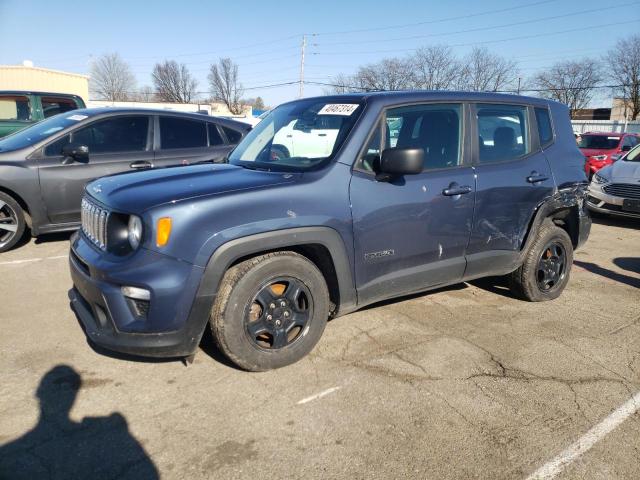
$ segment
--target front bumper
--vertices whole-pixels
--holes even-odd
[[[197,296],[197,291],[203,272],[203,268],[154,252],[141,249],[127,259],[111,259],[84,240],[83,235],[79,232],[72,237],[69,260],[73,287],[69,293],[71,303],[89,339],[97,345],[107,349],[129,354],[158,357],[178,357],[192,355],[197,348],[208,319],[208,313],[214,298]],[[150,290],[151,296],[147,311],[141,314],[121,292],[121,286],[133,286]]]
[[[589,186],[587,199],[586,203],[589,210],[599,213],[604,214],[622,217],[635,218],[640,218],[640,213],[637,213],[623,210],[623,206],[624,198],[610,195],[606,193],[599,187],[593,184]]]

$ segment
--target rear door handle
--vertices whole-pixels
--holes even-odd
[[[461,186],[453,184],[446,188],[441,192],[445,196],[454,196],[459,195],[471,193],[472,189],[470,186]]]
[[[130,164],[130,168],[135,169],[141,169],[152,168],[153,166],[152,162],[146,161],[136,161],[131,163]]]
[[[533,184],[541,182],[548,180],[549,177],[541,174],[539,174],[536,172],[532,172],[526,179],[527,182]]]
[[[325,137],[328,135],[325,133],[319,133],[318,136],[321,137]]]

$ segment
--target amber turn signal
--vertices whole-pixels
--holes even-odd
[[[172,225],[172,221],[170,217],[163,217],[158,220],[157,224],[156,235],[156,245],[159,247],[163,247],[168,243],[170,236]]]

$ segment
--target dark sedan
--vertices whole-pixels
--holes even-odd
[[[0,140],[0,252],[10,249],[18,242],[28,227],[34,236],[50,232],[71,230],[79,227],[81,197],[86,183],[102,176],[134,170],[211,162],[221,162],[251,127],[244,123],[202,115],[160,110],[101,108],[76,110],[52,117]]]

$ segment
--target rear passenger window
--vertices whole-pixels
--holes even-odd
[[[212,123],[208,123],[209,135],[209,146],[215,146],[222,145],[225,143],[216,125]]]
[[[540,140],[540,144],[543,146],[553,141],[553,132],[550,118],[548,110],[543,108],[535,108],[535,113],[539,136]]]
[[[230,143],[235,144],[239,142],[242,137],[242,133],[240,133],[240,132],[227,127],[222,127]]]
[[[391,109],[386,113],[386,143],[385,148],[422,148],[424,152],[424,169],[433,169],[453,167],[461,165],[461,134],[462,130],[461,121],[461,106],[457,104],[433,104],[404,107]]]
[[[44,118],[48,118],[55,115],[77,109],[75,101],[69,98],[47,97],[42,97],[41,100]]]
[[[207,147],[207,132],[206,127],[207,123],[205,122],[174,117],[160,117],[161,149],[168,149],[191,148],[203,147]]]
[[[477,119],[479,139],[479,163],[488,163],[512,160],[527,155],[531,150],[528,132],[527,107],[512,105],[485,105],[479,104],[477,108]]]

